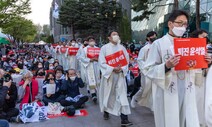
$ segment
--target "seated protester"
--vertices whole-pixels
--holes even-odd
[[[5,74],[4,70],[0,69],[0,91],[1,95],[5,95],[1,97],[0,98],[0,119],[4,119],[10,121],[12,117],[16,117],[19,113],[19,110],[15,108],[16,104],[17,96],[17,88],[15,84],[15,83],[12,82],[12,78],[9,74]],[[4,85],[4,83],[6,83],[9,85]],[[6,92],[5,90],[6,88]],[[4,93],[5,92],[7,93]]]
[[[53,64],[55,69],[58,65],[59,67],[59,62],[54,62]]]
[[[56,81],[54,73],[49,72],[46,76],[43,85],[44,83],[43,90],[43,103],[44,101],[45,105],[48,105],[49,102],[53,103],[55,102],[59,102],[60,104],[61,100],[64,100],[65,98],[65,96],[61,94],[61,91],[59,82]],[[55,85],[55,87],[51,87],[51,85]],[[51,88],[55,88],[55,90],[51,90],[53,89]],[[51,92],[52,92],[53,91],[53,93],[48,93]]]
[[[38,61],[36,70],[40,68],[43,68],[43,63],[41,62],[39,62]]]
[[[54,70],[54,66],[51,62],[49,65],[49,70]]]
[[[45,72],[43,68],[38,68],[38,69],[35,74],[35,78],[38,82],[39,89],[38,98],[40,98],[42,101],[43,97],[43,84],[45,77]]]
[[[23,77],[22,81],[19,84],[18,95],[18,99],[21,100],[20,109],[22,109],[22,105],[26,103],[38,102],[36,103],[38,103],[38,105],[42,106],[42,103],[40,101],[43,99],[41,98],[39,93],[43,92],[41,91],[39,91],[39,87],[38,82],[37,80],[33,79],[33,75],[31,71],[27,70],[23,70],[21,73]]]
[[[63,80],[61,89],[64,91],[66,91],[66,95],[67,95],[65,100],[61,101],[61,105],[64,106],[69,106],[73,105],[75,109],[78,109],[83,107],[84,103],[88,101],[88,96],[83,96],[85,95],[80,94],[79,87],[82,88],[84,87],[84,84],[82,80],[79,76],[77,78],[76,70],[72,69],[70,69],[67,71],[66,78],[67,79]]]

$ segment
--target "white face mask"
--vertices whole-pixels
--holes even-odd
[[[38,65],[38,68],[43,68],[43,66],[42,65]]]
[[[186,32],[186,28],[184,27],[175,27],[172,29],[172,33],[173,32],[175,36],[180,37],[182,37],[185,32]]]
[[[49,69],[52,70],[55,68],[52,66],[50,66]]]
[[[118,35],[114,35],[113,37],[112,35],[112,40],[116,43],[118,43],[120,41],[120,37]]]
[[[70,78],[69,76],[70,80],[74,81],[76,78],[76,76],[71,76]]]
[[[71,43],[72,46],[75,46],[75,43]]]
[[[95,42],[93,41],[91,42],[89,42],[90,47],[91,46],[94,46],[95,44]]]

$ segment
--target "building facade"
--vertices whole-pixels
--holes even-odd
[[[146,36],[148,32],[153,30],[157,32],[159,36],[160,37],[167,33],[168,31],[167,20],[169,16],[169,15],[172,11],[174,6],[174,0],[151,0],[151,3],[148,10],[152,10],[156,13],[151,15],[150,16],[149,20],[145,19],[142,21],[134,22],[134,20],[131,24],[132,30],[132,35],[136,42],[141,41],[145,42]],[[201,0],[200,4],[201,24],[201,28],[207,30],[209,33],[209,37],[212,37],[212,23],[211,25],[212,17],[212,0]],[[191,32],[196,29],[195,22],[195,12],[196,0],[179,0],[179,9],[182,9],[188,12],[190,16],[189,27],[189,32]],[[132,18],[143,13],[140,12],[136,13],[137,12],[132,11]]]

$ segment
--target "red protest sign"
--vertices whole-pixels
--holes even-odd
[[[137,67],[132,67],[134,68],[130,69],[136,78],[139,74],[139,68]]]
[[[52,44],[52,47],[55,49],[56,48],[58,44]]]
[[[79,48],[71,47],[69,47],[68,52],[70,56],[76,56],[77,52],[78,52]]]
[[[114,67],[122,66],[120,67],[122,67],[127,65],[128,63],[125,56],[123,51],[121,51],[123,50],[119,51],[113,54],[109,55],[105,57],[106,60],[108,65]]]
[[[180,54],[181,56],[179,63],[175,66],[175,70],[184,70],[195,69],[204,68],[208,68],[208,65],[204,58],[204,57],[206,54],[206,39],[204,38],[177,38],[179,39],[174,39],[174,50],[175,54]]]
[[[61,47],[60,50],[61,53],[66,53],[67,47]]]
[[[87,57],[91,59],[92,58],[98,57],[97,58],[99,57],[100,49],[101,48],[97,48],[89,47],[91,48],[87,48]]]

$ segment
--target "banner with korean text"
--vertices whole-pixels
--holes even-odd
[[[193,69],[208,68],[208,65],[204,58],[207,52],[206,49],[206,39],[204,38],[177,38],[179,39],[174,39],[174,50],[175,54],[180,54],[181,56],[179,63],[175,66],[175,70],[188,70]]]
[[[68,53],[70,56],[76,56],[77,53],[79,49],[80,48],[70,47],[69,46]]]
[[[91,47],[87,48],[87,57],[91,59],[92,58],[98,58],[99,57],[100,49],[101,48],[94,48]]]
[[[61,47],[60,50],[60,52],[64,54],[65,52],[66,54],[67,47]]]
[[[114,67],[118,67],[118,66],[122,67],[127,65],[128,63],[123,51],[121,51],[123,50],[119,51],[113,54],[109,55],[105,57],[106,60],[108,65]]]

